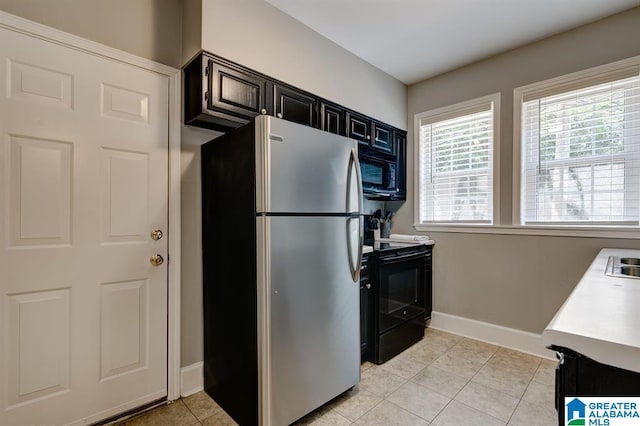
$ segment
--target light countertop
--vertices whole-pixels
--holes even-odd
[[[379,240],[374,241],[374,246],[368,245],[363,245],[363,254],[370,253],[381,248],[381,243],[385,243],[387,248],[393,248],[398,247],[398,248],[415,246],[418,245],[434,245],[436,241],[429,239],[430,240],[410,241],[402,241],[383,238]]]
[[[630,257],[640,258],[640,250],[603,248],[598,254],[573,291],[546,328],[542,335],[545,346],[554,345],[571,349],[601,363],[611,365],[640,373],[640,279],[604,275],[609,256]]]

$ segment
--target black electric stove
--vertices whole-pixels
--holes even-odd
[[[364,356],[369,360],[377,364],[383,363],[417,342],[423,338],[426,321],[431,317],[432,303],[432,277],[431,270],[432,246],[414,242],[375,241],[373,245],[373,251],[368,254],[368,273],[370,288],[367,320],[369,321],[367,350]]]

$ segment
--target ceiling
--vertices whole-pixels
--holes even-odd
[[[266,0],[271,4],[342,47],[408,85],[476,61],[639,5],[640,0]]]

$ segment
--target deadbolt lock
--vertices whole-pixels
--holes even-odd
[[[153,266],[157,266],[161,265],[164,261],[163,257],[159,254],[156,254],[152,256],[151,255],[150,262]]]
[[[160,229],[156,229],[151,232],[151,238],[154,240],[159,240],[163,237],[163,233]]]

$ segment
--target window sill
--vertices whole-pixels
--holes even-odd
[[[550,236],[567,237],[602,238],[633,239],[640,239],[640,227],[596,227],[590,228],[570,226],[565,227],[561,226],[520,226],[498,225],[478,225],[466,224],[454,225],[448,224],[444,225],[432,224],[414,224],[414,230],[422,232],[465,233],[512,235]]]

